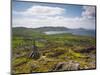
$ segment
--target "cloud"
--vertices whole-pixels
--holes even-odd
[[[23,18],[25,19],[21,18],[19,20],[19,18],[14,20],[13,23],[16,28],[16,26],[20,27],[21,26],[30,28],[34,28],[46,26],[61,26],[62,28],[62,26],[70,28],[84,28],[91,29],[89,28],[94,29],[95,27],[95,20],[91,19],[85,19],[80,17],[79,19],[79,17],[73,18],[69,18],[58,16],[56,17],[44,17],[44,19],[38,18],[33,18],[35,19],[31,18]]]
[[[82,12],[82,16],[88,18],[95,18],[95,7],[93,6],[83,6],[84,11]]]
[[[28,9],[25,11],[18,12],[14,11],[15,14],[20,14],[26,16],[46,16],[59,15],[63,13],[64,13],[65,10],[62,8],[56,7],[42,6],[32,6],[32,7]]]
[[[20,17],[14,18],[12,22],[13,22],[13,26],[16,27],[23,27],[34,28],[48,26],[62,26],[70,28],[84,28],[91,29],[95,29],[95,19],[93,18],[95,13],[94,7],[87,6],[87,7],[84,6],[83,8],[84,10],[81,15],[83,16],[71,18],[71,17],[62,16],[65,11],[66,10],[58,7],[39,6],[34,6],[30,8],[23,12],[16,12],[16,14],[27,15],[23,17]]]

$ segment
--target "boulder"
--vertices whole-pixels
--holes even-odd
[[[89,53],[97,48],[95,46],[91,46],[83,49],[75,50],[76,52],[83,53]]]
[[[79,70],[80,66],[81,65],[77,62],[73,61],[68,61],[70,62],[60,62],[53,67],[52,71],[59,71],[72,70]]]

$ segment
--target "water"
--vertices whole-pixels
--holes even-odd
[[[69,33],[65,31],[46,31],[48,32],[44,32],[44,33],[49,35],[52,34],[58,34],[65,33]]]
[[[43,32],[48,35],[56,34],[69,33],[73,34],[74,35],[80,35],[87,36],[91,36],[95,37],[95,31],[93,30],[69,30],[65,31],[49,31]]]

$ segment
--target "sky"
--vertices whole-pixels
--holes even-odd
[[[80,5],[66,4],[49,3],[45,3],[33,2],[25,2],[17,1],[13,1],[12,4],[12,26],[15,27],[20,27],[35,28],[48,26],[59,27],[76,28],[94,29],[95,29],[95,23],[96,13],[95,8],[96,10],[95,6]]]

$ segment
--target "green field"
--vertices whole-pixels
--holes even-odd
[[[18,34],[20,33],[22,35],[17,35],[16,33],[13,33],[12,38],[12,72],[13,74],[22,73],[29,73],[40,72],[63,71],[63,69],[62,69],[60,70],[54,70],[54,68],[58,63],[65,62],[71,62],[69,61],[77,62],[80,66],[79,65],[79,70],[86,69],[94,69],[96,68],[95,59],[96,61],[95,56],[96,52],[95,48],[96,40],[95,42],[95,37],[85,36],[81,36],[69,34],[56,34],[48,35],[38,32],[32,31],[32,33],[27,33],[29,31],[25,32],[27,35],[28,36],[25,36],[20,30],[19,33],[17,32]],[[37,59],[31,58],[29,56],[33,49],[30,47],[34,46],[34,41],[35,39],[35,44],[39,52],[39,57]],[[64,70],[73,70],[71,69],[65,69]],[[28,35],[31,34],[31,37],[29,36]],[[62,66],[61,68],[63,68]],[[33,39],[30,39],[31,38]]]

